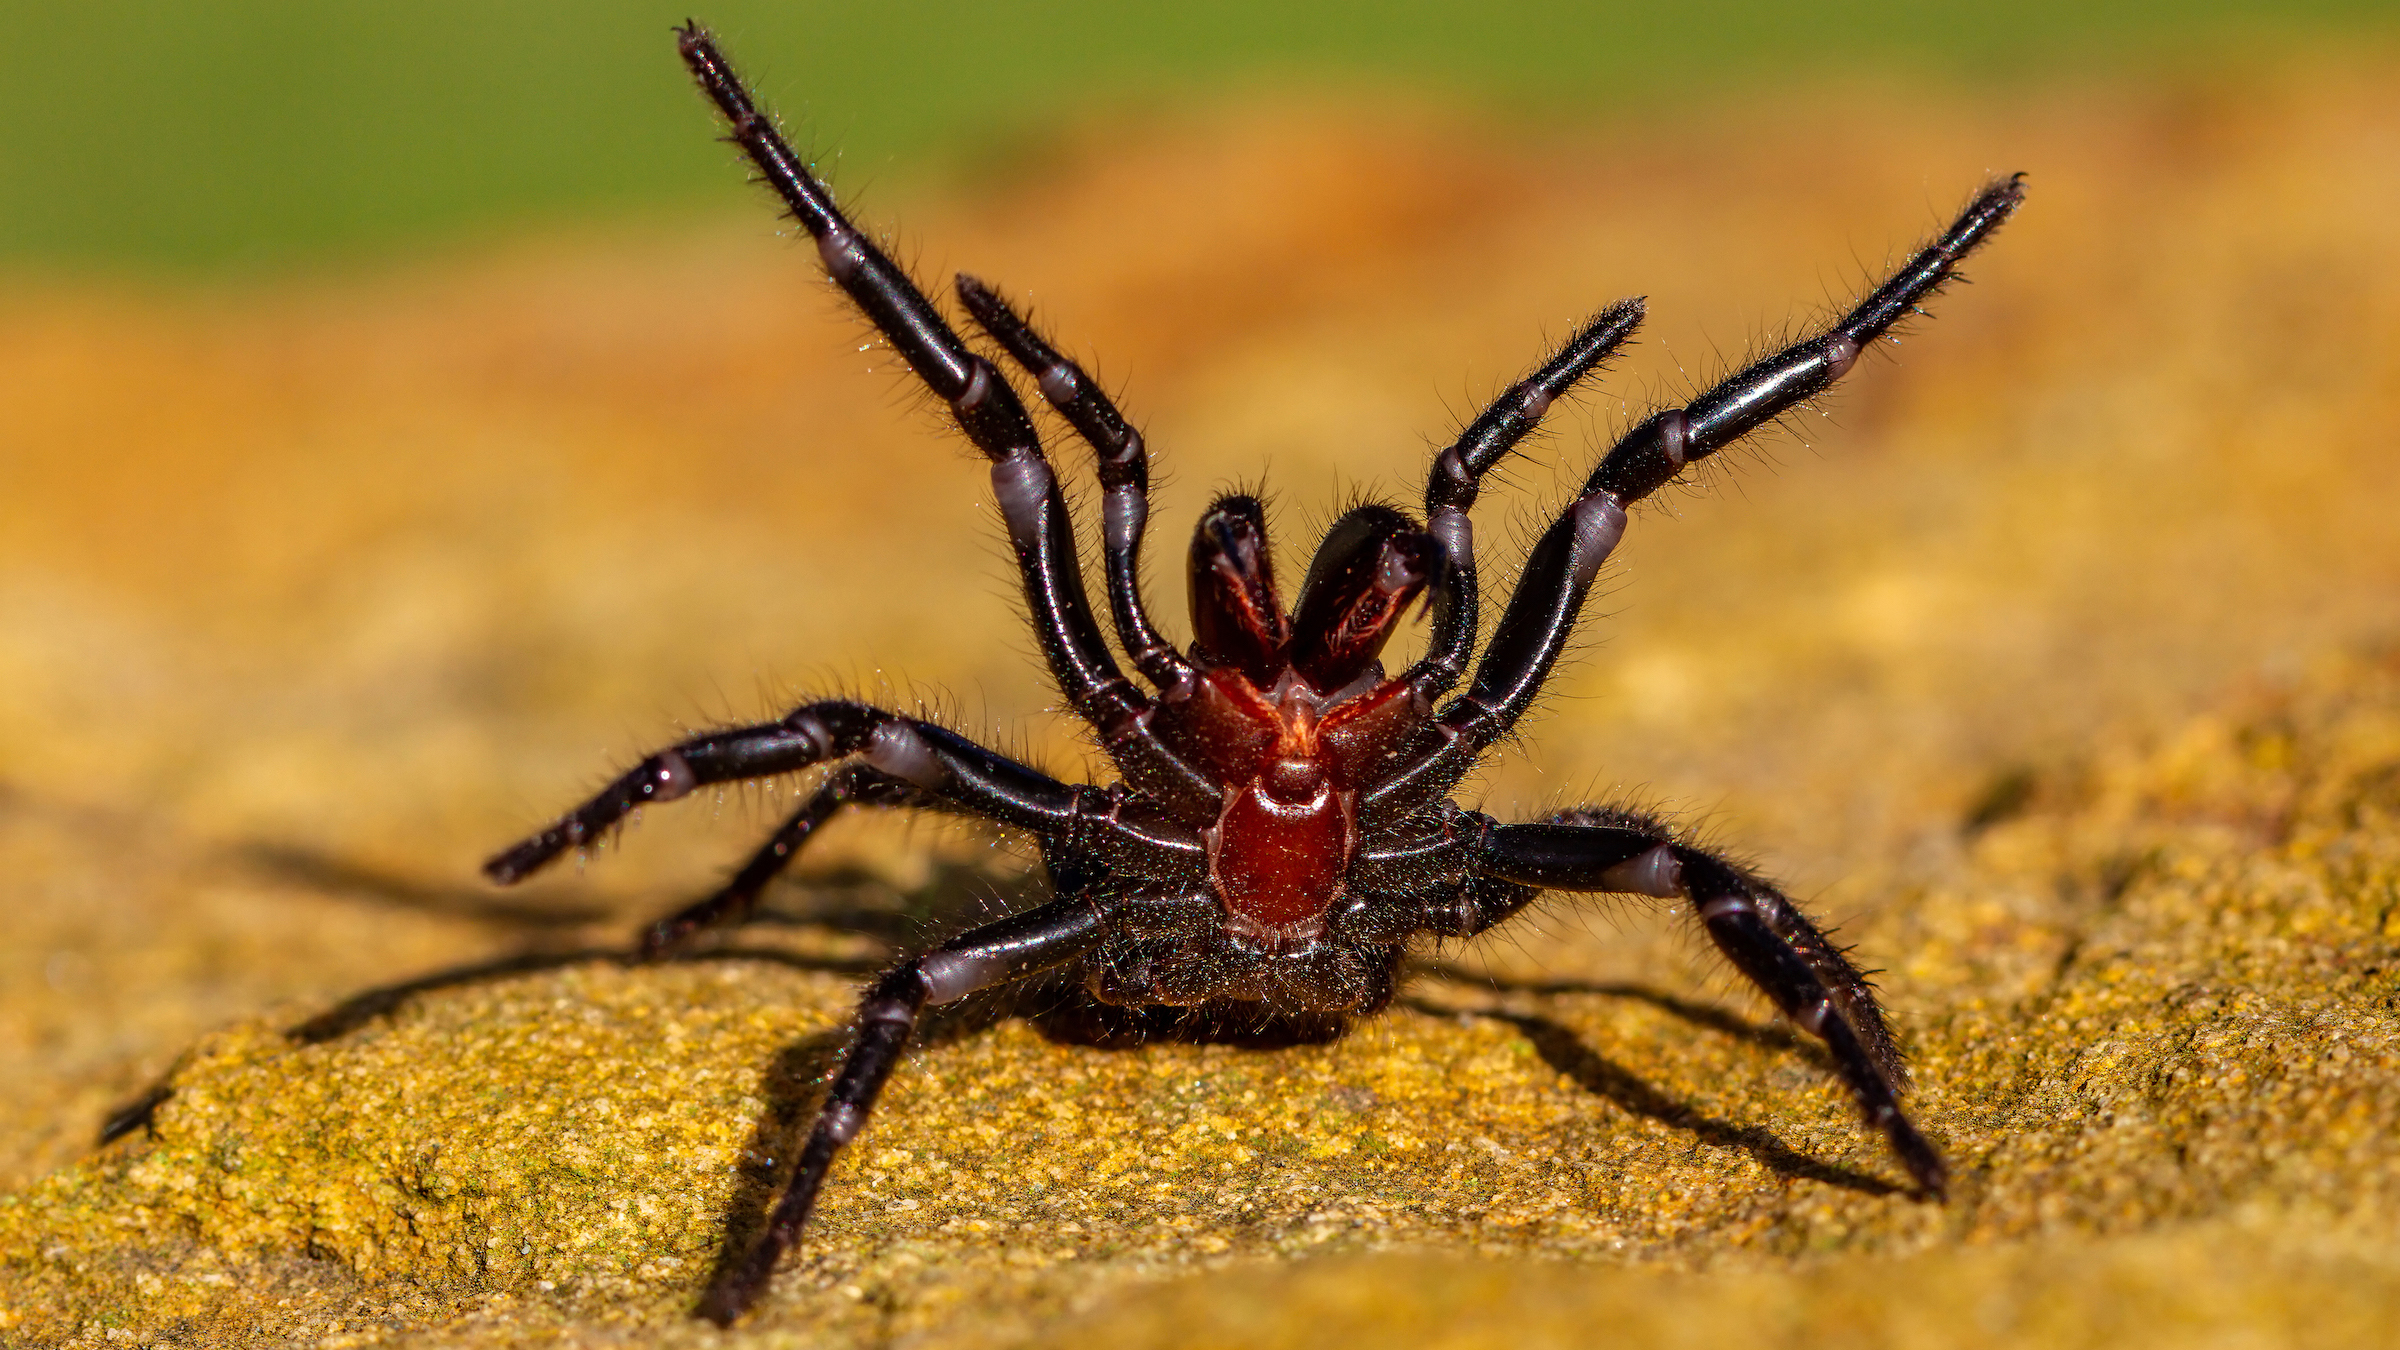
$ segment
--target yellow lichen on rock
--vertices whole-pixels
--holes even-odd
[[[686,1286],[713,1260],[751,1119],[762,1110],[756,1067],[791,1042],[838,1027],[848,986],[837,977],[709,963],[637,971],[586,961],[544,975],[473,986],[313,1045],[272,1024],[250,1023],[202,1038],[168,1076],[173,1093],[153,1114],[146,1141],[37,1183],[0,1209],[11,1235],[40,1246],[45,1266],[67,1265],[86,1278],[117,1279],[194,1249],[238,1260],[309,1256],[360,1282],[487,1290],[633,1291]],[[151,1319],[189,1315],[189,1290],[148,1309],[155,1288],[135,1273],[129,1306]]]

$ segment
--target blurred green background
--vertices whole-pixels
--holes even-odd
[[[389,255],[559,220],[707,210],[744,192],[671,55],[666,28],[687,15],[682,0],[423,0],[394,4],[259,0],[41,5],[6,0],[0,56],[0,266],[12,271],[238,273]],[[1002,5],[895,0],[846,5],[710,0],[699,12],[811,146],[840,152],[839,178],[852,185],[893,172],[954,171],[1035,143],[1051,120],[1166,106],[1240,86],[1404,88],[1510,116],[1675,116],[1698,100],[1847,77],[2010,84],[2271,58],[2281,51],[2400,31],[2400,7],[2389,0],[2142,0],[2138,3],[2038,0],[2004,6],[1922,5],[1880,0],[1529,3],[1477,6],[1431,0],[1252,0],[1176,5],[1030,0]]]

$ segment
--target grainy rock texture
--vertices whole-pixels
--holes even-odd
[[[1284,109],[1070,149],[1026,181],[906,209],[910,236],[1019,288],[1130,388],[1172,483],[1159,518],[1187,521],[1215,483],[1268,466],[1287,552],[1359,482],[1407,498],[1424,446],[1598,300],[1648,292],[1653,338],[1484,511],[1495,552],[1622,413],[1710,346],[1903,240],[1988,169],[2033,169],[2032,203],[1894,362],[1867,362],[1805,452],[1638,518],[1586,654],[1485,804],[1508,815],[1596,795],[1663,801],[1796,882],[1880,976],[1917,1068],[1916,1110],[1959,1174],[1950,1205],[1913,1200],[1821,1068],[1665,914],[1556,904],[1493,943],[1429,953],[1401,1007],[1330,1047],[1071,1046],[967,1009],[908,1063],[759,1314],[724,1336],[686,1316],[729,1238],[751,1229],[833,1054],[855,980],[902,943],[1026,894],[1022,854],[971,836],[846,821],[760,923],[693,959],[645,968],[615,957],[632,924],[706,885],[769,812],[663,809],[582,873],[499,894],[470,880],[473,860],[683,722],[759,714],[796,689],[952,690],[972,731],[1044,706],[971,466],[858,366],[852,322],[815,294],[805,254],[752,236],[587,240],[281,292],[128,296],[16,286],[0,310],[0,422],[31,447],[0,511],[0,860],[13,932],[0,961],[0,1339],[31,1345],[1354,1345],[1911,1346],[2389,1344],[2400,1315],[2400,469],[2400,79],[2328,66],[2275,78],[2003,106],[1874,104],[1828,147],[1821,116],[1751,108],[1712,125],[1494,149],[1425,117]],[[1035,722],[1008,742],[1067,773],[1084,761],[1068,730]],[[147,1096],[146,1124],[93,1149],[106,1111]],[[756,673],[774,692],[699,694]]]

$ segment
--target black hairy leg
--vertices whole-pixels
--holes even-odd
[[[1608,451],[1531,549],[1499,619],[1484,640],[1472,514],[1484,483],[1558,404],[1593,382],[1645,318],[1640,300],[1609,303],[1482,411],[1432,460],[1420,518],[1385,501],[1362,504],[1333,523],[1288,604],[1275,576],[1267,509],[1256,497],[1222,496],[1200,518],[1187,555],[1191,640],[1179,646],[1154,619],[1141,585],[1151,452],[1135,422],[993,285],[960,275],[954,298],[1009,368],[965,343],[939,305],[838,207],[699,27],[678,29],[679,53],[730,135],[843,292],[986,460],[1036,642],[1066,710],[1086,725],[1119,781],[1069,784],[927,720],[841,698],[808,702],[775,721],[694,736],[649,756],[586,802],[484,864],[491,879],[510,884],[597,840],[636,810],[722,783],[821,769],[827,776],[722,888],[645,928],[640,950],[658,956],[704,928],[741,921],[807,842],[849,807],[932,811],[976,820],[1029,841],[1043,860],[1051,899],[900,959],[859,1002],[853,1038],[761,1237],[725,1267],[697,1311],[728,1324],[753,1304],[804,1227],[836,1156],[860,1131],[926,1009],[1003,985],[1015,996],[1080,991],[1082,1013],[1047,1021],[1106,1044],[1174,1030],[1257,1043],[1323,1039],[1389,1005],[1408,954],[1505,923],[1541,892],[1617,892],[1685,904],[1720,954],[1797,1026],[1821,1040],[1850,1092],[1923,1197],[1940,1197],[1947,1173],[1937,1148],[1903,1111],[1904,1063],[1870,983],[1786,894],[1757,874],[1635,812],[1598,808],[1506,825],[1448,800],[1461,778],[1522,724],[1568,643],[1596,574],[1626,530],[1628,509],[1751,432],[1824,392],[1946,285],[2023,200],[2022,176],[1993,180],[1942,230],[1843,315],[1677,407],[1650,412]],[[1026,381],[1095,457],[1110,632],[1086,596],[1073,520],[1018,379]],[[1382,653],[1412,611],[1429,615],[1425,649],[1392,677]],[[1110,635],[1148,687],[1124,678]]]
[[[1055,474],[1017,390],[990,361],[962,343],[938,309],[876,242],[850,222],[755,102],[707,36],[695,27],[680,31],[679,50],[703,92],[714,102],[738,144],[795,222],[813,238],[825,270],[927,388],[948,405],[958,430],[990,461],[993,488],[1019,565],[1022,588],[1048,668],[1073,710],[1091,725],[1129,780],[1156,796],[1204,809],[1218,801],[1214,786],[1157,741],[1147,726],[1152,702],[1124,680],[1090,609],[1069,514]]]
[[[1074,842],[1126,873],[1170,879],[1196,876],[1203,859],[1201,839],[1155,812],[1098,787],[1066,785],[934,724],[847,699],[804,704],[779,721],[694,737],[650,756],[559,821],[486,861],[484,871],[503,884],[524,878],[569,850],[595,841],[640,806],[677,801],[703,785],[773,776],[836,760],[854,759],[921,797],[991,821]],[[894,796],[901,789],[886,784],[875,791]],[[785,827],[801,824],[810,807]]]
[[[1518,886],[1458,915],[1459,936],[1471,936],[1510,916],[1538,891],[1600,892],[1688,901],[1690,912],[1725,958],[1796,1026],[1823,1041],[1869,1125],[1883,1134],[1916,1183],[1932,1196],[1944,1194],[1948,1172],[1939,1154],[1900,1109],[1908,1073],[1867,978],[1783,892],[1749,869],[1675,836],[1652,816],[1627,808],[1589,807],[1560,813],[1544,823],[1490,825],[1478,842],[1477,872]]]
[[[1097,906],[1075,896],[991,923],[900,964],[872,985],[858,1007],[856,1038],[834,1076],[813,1127],[763,1233],[741,1262],[727,1271],[702,1300],[701,1315],[724,1326],[740,1315],[798,1234],[839,1151],[858,1134],[927,1007],[953,1002],[970,994],[1050,969],[1094,948],[1105,934]]]
[[[1861,354],[1955,277],[1957,264],[2005,221],[2023,199],[2023,174],[1987,184],[1943,233],[1928,243],[1842,318],[1719,382],[1683,408],[1654,412],[1616,442],[1570,504],[1535,544],[1467,692],[1443,707],[1419,738],[1406,767],[1394,770],[1365,800],[1369,809],[1385,816],[1410,811],[1455,787],[1480,757],[1529,711],[1570,638],[1597,571],[1623,536],[1626,509],[1682,476],[1690,467],[1824,392],[1855,367]],[[1446,484],[1439,459],[1428,506]]]
[[[740,923],[752,914],[769,884],[795,861],[802,846],[832,818],[851,806],[939,809],[942,799],[909,782],[861,762],[845,763],[812,792],[727,883],[709,896],[650,925],[641,933],[640,954],[646,958],[658,957],[703,930]]]
[[[1152,623],[1142,591],[1137,567],[1149,509],[1148,455],[1142,434],[1127,422],[1107,395],[1079,366],[1059,353],[1004,297],[981,280],[962,274],[956,280],[957,293],[977,322],[1035,382],[1036,388],[1096,454],[1096,466],[1103,492],[1103,550],[1107,583],[1119,641],[1138,670],[1164,693],[1188,689],[1196,676],[1190,662]]]
[[[1429,701],[1447,693],[1462,676],[1473,649],[1479,625],[1479,596],[1470,512],[1480,493],[1481,481],[1585,378],[1592,375],[1631,337],[1645,316],[1642,300],[1625,300],[1609,305],[1592,318],[1543,365],[1505,392],[1463,430],[1455,442],[1435,456],[1424,497],[1428,530],[1443,549],[1444,565],[1433,588],[1432,627],[1425,655],[1406,674],[1416,697]]]

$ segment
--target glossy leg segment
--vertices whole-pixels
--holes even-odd
[[[751,914],[766,887],[793,862],[805,842],[831,818],[849,806],[924,807],[940,804],[939,799],[910,783],[863,764],[844,765],[814,791],[725,885],[709,896],[644,928],[639,941],[639,953],[646,958],[659,956],[702,930],[741,922]]]
[[[489,859],[483,869],[495,882],[513,883],[596,837],[642,805],[676,800],[705,784],[769,776],[855,755],[876,770],[982,818],[1063,840],[1140,875],[1204,875],[1204,850],[1197,834],[1150,814],[1125,808],[1114,795],[1097,788],[1068,786],[933,724],[862,704],[839,700],[806,704],[779,721],[696,737],[653,755],[551,826]]]
[[[1919,1187],[1937,1198],[1943,1192],[1947,1170],[1938,1153],[1907,1118],[1898,1102],[1907,1074],[1866,978],[1784,894],[1758,876],[1707,851],[1675,840],[1668,831],[1640,813],[1603,809],[1567,813],[1547,824],[1496,827],[1483,835],[1473,866],[1480,876],[1542,889],[1618,892],[1689,898],[1695,915],[1721,952],[1797,1026],[1822,1039],[1870,1126],[1881,1132]],[[1502,891],[1493,897],[1509,908],[1483,917],[1472,932],[1506,917],[1521,901]]]
[[[2017,173],[1987,184],[1944,232],[1924,246],[1841,319],[1820,332],[1744,369],[1695,398],[1686,408],[1657,411],[1618,441],[1586,484],[1586,492],[1606,491],[1628,506],[1675,479],[1689,464],[1716,452],[1824,390],[1852,369],[1859,355],[1906,316],[1923,313],[1921,305],[1954,278],[1956,265],[1987,239],[2015,210],[2024,196],[2023,175]]]
[[[1673,480],[1692,462],[1715,452],[1824,390],[1853,367],[1864,346],[1880,338],[1955,275],[1956,264],[1991,235],[2023,199],[2021,174],[1988,184],[1944,233],[1921,249],[1838,322],[1724,380],[1682,409],[1661,411],[1642,421],[1607,454],[1578,497],[1536,544],[1467,693],[1443,707],[1410,754],[1413,762],[1367,800],[1366,806],[1383,817],[1412,808],[1455,786],[1483,751],[1507,733],[1531,705],[1569,639],[1598,566],[1622,535],[1625,509]]]
[[[698,1312],[721,1326],[730,1324],[752,1303],[805,1224],[829,1170],[842,1149],[857,1136],[901,1056],[923,1010],[1063,964],[1091,950],[1106,934],[1099,912],[1089,900],[1071,896],[975,930],[900,965],[873,986],[859,1005],[856,1039],[836,1075],[790,1179],[757,1242],[704,1296]]]
[[[1946,1192],[1947,1168],[1939,1153],[1904,1114],[1899,1099],[1905,1075],[1864,979],[1784,897],[1713,857],[1680,847],[1676,850],[1697,912],[1718,949],[1796,1025],[1822,1039],[1870,1127],[1880,1131],[1921,1190],[1937,1199]],[[1840,976],[1829,980],[1825,966],[1838,963]]]
[[[1360,812],[1372,827],[1420,808],[1451,790],[1534,703],[1563,647],[1595,575],[1621,538],[1627,521],[1622,507],[1606,492],[1579,497],[1537,541],[1467,691],[1443,707],[1377,787],[1363,795]]]
[[[1479,598],[1476,561],[1468,513],[1478,497],[1481,479],[1538,425],[1552,406],[1600,367],[1637,329],[1644,315],[1643,301],[1636,299],[1613,303],[1589,320],[1552,357],[1494,401],[1434,460],[1426,492],[1427,529],[1441,544],[1447,557],[1433,584],[1431,637],[1426,655],[1404,675],[1428,702],[1449,691],[1462,676],[1479,628]]]
[[[1196,673],[1180,651],[1159,633],[1149,616],[1140,585],[1140,552],[1149,510],[1147,445],[1103,391],[1080,367],[1057,351],[999,292],[980,280],[962,273],[956,280],[957,294],[981,327],[1035,380],[1036,388],[1094,451],[1103,491],[1103,544],[1109,594],[1119,640],[1136,668],[1164,693],[1186,692]]]
[[[680,29],[679,50],[696,80],[722,113],[733,135],[798,223],[814,238],[826,270],[930,390],[949,404],[960,431],[991,461],[993,485],[1020,569],[1023,589],[1046,660],[1063,694],[1136,784],[1169,800],[1192,800],[1198,810],[1218,800],[1215,789],[1170,754],[1146,729],[1150,700],[1122,678],[1088,603],[1066,504],[1028,414],[1013,386],[988,360],[967,348],[905,272],[839,211],[826,188],[808,171],[703,30]]]

